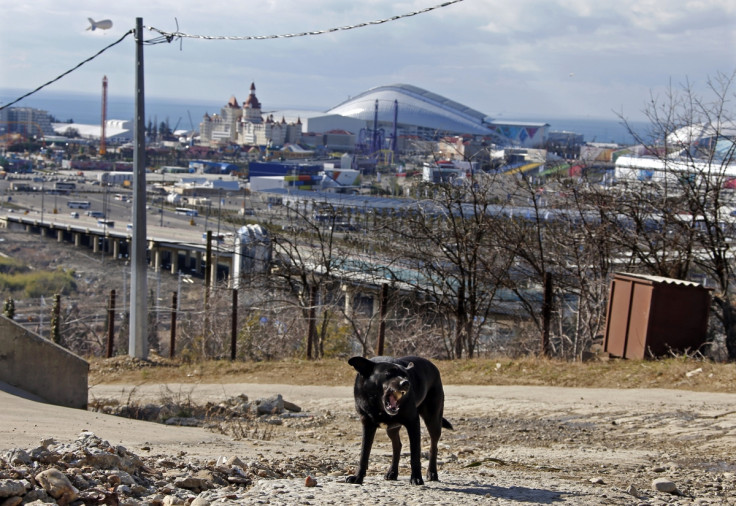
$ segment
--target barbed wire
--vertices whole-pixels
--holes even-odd
[[[349,25],[318,30],[284,34],[237,36],[207,35],[188,34],[180,31],[169,32],[153,27],[146,26],[144,28],[161,34],[161,38],[152,40],[152,43],[156,43],[171,42],[176,39],[187,38],[206,40],[221,40],[240,41],[265,40],[302,37],[319,35],[349,30],[387,23],[429,12],[455,4],[465,0],[449,0],[444,3],[407,13],[393,16],[386,18]]]

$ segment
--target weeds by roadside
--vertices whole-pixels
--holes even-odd
[[[448,385],[535,385],[596,388],[663,388],[718,392],[733,392],[736,381],[736,363],[720,363],[689,357],[677,357],[655,360],[598,360],[587,362],[572,362],[531,357],[514,359],[506,357],[435,361],[442,374],[443,382]],[[244,383],[343,386],[353,385],[355,370],[343,359],[327,359],[311,361],[297,359],[257,362],[232,361],[226,360],[190,363],[162,358],[154,355],[143,361],[125,356],[108,359],[90,358],[90,384],[193,383]]]

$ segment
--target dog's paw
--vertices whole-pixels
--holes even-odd
[[[344,479],[346,483],[355,484],[362,484],[363,482],[363,478],[356,475],[354,476],[348,476]]]
[[[421,476],[412,476],[410,479],[410,483],[413,485],[424,485],[424,482]]]
[[[430,481],[439,481],[437,472],[428,472],[427,475],[427,480]]]
[[[398,474],[399,476],[398,470],[396,470],[390,469],[385,475],[385,480],[387,480],[394,481],[398,479]]]

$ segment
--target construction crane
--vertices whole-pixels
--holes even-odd
[[[102,86],[102,101],[101,124],[101,132],[99,152],[100,155],[106,155],[106,121],[107,99],[107,88],[108,84],[107,77],[103,75]]]

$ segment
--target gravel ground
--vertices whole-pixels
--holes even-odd
[[[70,442],[85,430],[140,457],[152,472],[158,472],[161,500],[175,496],[184,503],[303,504],[557,504],[585,505],[624,504],[736,504],[736,395],[663,390],[574,389],[543,387],[488,387],[446,386],[446,415],[456,430],[443,432],[439,457],[440,481],[416,487],[409,484],[408,447],[405,443],[398,482],[382,480],[390,459],[390,443],[382,431],[377,435],[368,475],[362,487],[343,483],[358,461],[361,425],[354,411],[351,388],[341,387],[239,384],[174,384],[131,386],[97,385],[91,388],[90,400],[161,404],[164,398],[192,404],[221,403],[243,393],[251,399],[279,394],[302,408],[301,413],[262,417],[250,422],[210,423],[209,427],[175,427],[41,404],[0,391],[0,451],[37,446],[42,437]],[[240,459],[247,484],[184,489],[161,484],[188,473],[222,470],[220,464],[232,458]],[[181,471],[177,476],[161,468],[163,461]],[[140,504],[147,502],[133,497],[123,503]],[[307,476],[316,480],[307,487]]]
[[[372,453],[369,472],[362,486],[344,484],[344,477],[353,472],[358,460],[361,428],[354,409],[351,387],[241,384],[95,385],[90,390],[90,400],[161,405],[164,398],[195,405],[220,402],[244,394],[253,399],[279,394],[304,409],[295,416],[262,417],[250,422],[211,423],[208,427],[172,426],[53,406],[31,399],[0,383],[0,506],[17,505],[20,495],[3,495],[25,479],[30,487],[49,462],[11,463],[16,449],[34,450],[44,441],[50,451],[66,457],[52,464],[73,477],[85,476],[88,484],[99,482],[99,495],[126,505],[149,504],[153,505],[238,503],[245,504],[456,504],[548,504],[593,505],[736,504],[736,394],[695,393],[678,390],[630,390],[446,385],[446,416],[456,430],[443,432],[439,456],[440,481],[412,487],[409,483],[407,435],[398,482],[382,480],[391,453],[389,440],[380,430]],[[96,294],[121,285],[118,268],[101,276],[99,260],[70,247],[55,248],[56,243],[32,235],[4,231],[1,250],[20,259],[35,255],[37,268],[75,267]],[[132,477],[90,465],[75,467],[71,464],[80,448],[122,453],[143,464]],[[90,493],[80,499],[86,504],[97,504]],[[236,458],[239,465],[222,466]],[[308,476],[316,481],[306,486]]]

